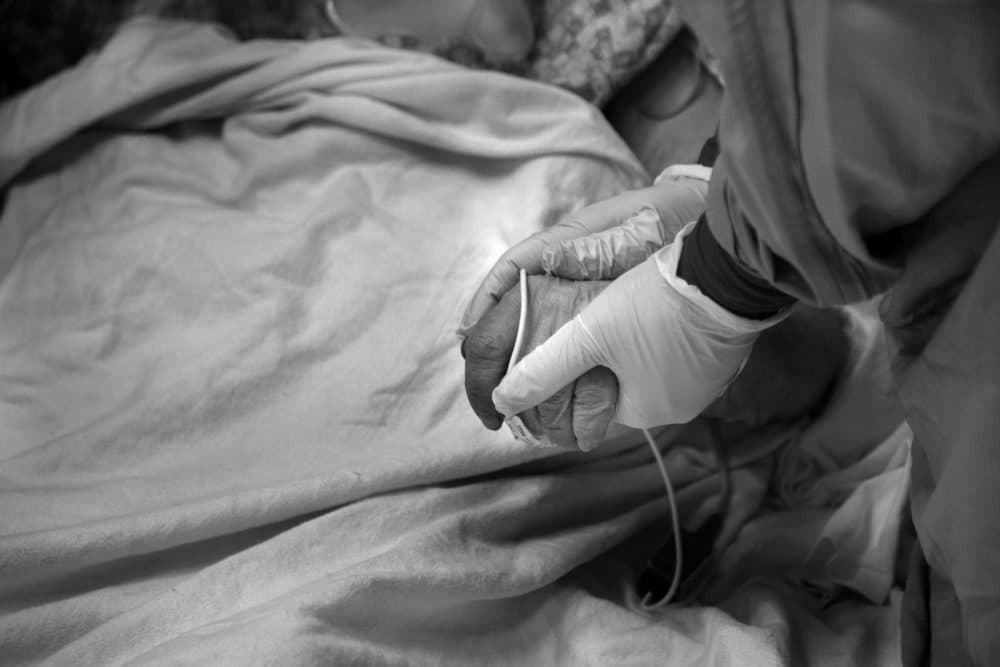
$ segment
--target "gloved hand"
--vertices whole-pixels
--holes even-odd
[[[526,427],[537,436],[544,434],[555,444],[563,447],[588,451],[602,442],[617,401],[617,383],[613,374],[606,368],[593,368],[557,390],[552,396],[520,415]],[[517,334],[520,306],[520,291],[516,285],[470,330],[463,347],[463,354],[466,360],[466,394],[473,409],[487,427],[494,430],[502,424],[501,416],[494,409],[491,394],[506,372]],[[528,281],[528,310],[522,350],[531,350],[550,337],[557,329],[570,320],[598,295],[610,283],[606,282],[564,280],[548,276],[529,276]]]
[[[511,416],[537,405],[590,369],[601,366],[609,368],[618,379],[619,395],[614,420],[629,426],[646,427],[690,421],[725,390],[741,369],[759,333],[783,319],[784,313],[765,320],[751,320],[733,315],[678,277],[676,272],[684,237],[694,228],[692,222],[672,242],[617,279],[570,322],[560,328],[551,338],[524,357],[493,391],[493,403],[500,413]],[[574,264],[565,257],[588,255],[587,244],[602,246],[607,256],[615,256],[614,248],[600,239],[614,237],[614,229],[583,242],[562,244],[562,267]]]
[[[667,169],[654,186],[623,193],[607,200],[588,206],[550,227],[531,236],[509,249],[493,266],[473,296],[467,307],[458,330],[459,335],[467,335],[474,325],[517,283],[520,269],[524,268],[528,274],[542,274],[542,251],[547,245],[578,238],[617,226],[645,207],[659,215],[663,232],[660,245],[671,240],[684,224],[699,217],[704,210],[707,188],[706,169],[695,165],[680,165]]]
[[[789,314],[787,318],[763,332],[757,340],[743,369],[725,392],[703,410],[701,415],[758,426],[780,421],[797,420],[816,410],[827,397],[844,366],[849,347],[845,315],[837,309],[818,309],[800,303]],[[542,254],[543,268],[547,273],[576,280],[613,279],[639,264],[665,245],[663,225],[646,209],[620,225],[590,236],[546,246]]]

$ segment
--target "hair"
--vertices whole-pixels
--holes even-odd
[[[322,0],[100,0],[0,0],[0,99],[19,92],[75,64],[89,53],[101,48],[127,20],[139,16],[153,16],[175,20],[211,23],[221,26],[239,40],[264,39],[306,40],[337,35],[337,30],[327,18]]]
[[[326,17],[322,0],[134,0],[130,15],[158,16],[163,18],[212,23],[226,27],[237,39],[244,40],[265,38],[274,39],[313,39],[337,34],[336,30]]]

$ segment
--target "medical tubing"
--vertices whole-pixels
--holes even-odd
[[[681,533],[677,504],[672,484],[664,461],[657,445],[649,430],[644,428],[642,431],[655,459],[665,487],[670,509],[673,537],[674,535],[675,563],[673,577],[670,587],[662,599],[653,603],[649,601],[650,593],[646,592],[641,601],[641,607],[648,612],[660,610],[671,602],[679,588],[682,574],[683,564]]]
[[[669,505],[675,551],[675,562],[672,583],[663,598],[655,602],[650,602],[650,593],[645,594],[640,604],[644,611],[650,612],[662,609],[672,601],[679,587],[682,574],[683,564],[681,529],[677,504],[672,484],[665,463],[653,437],[648,429],[641,429],[652,452],[664,484]],[[512,354],[508,366],[508,372],[517,362],[523,342],[524,332],[527,319],[528,305],[527,273],[522,268],[519,273],[519,290],[521,301],[518,327]]]
[[[527,300],[528,296],[526,272],[522,267],[519,273],[520,312],[517,332],[510,360],[508,365],[507,372],[516,364],[523,342],[524,332],[526,325],[528,307],[527,306]]]

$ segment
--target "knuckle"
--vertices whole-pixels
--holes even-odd
[[[569,387],[558,392],[548,399],[539,404],[536,409],[542,428],[546,436],[556,444],[565,447],[575,448],[576,444],[572,422],[572,393]]]
[[[545,426],[551,428],[565,428],[571,411],[572,397],[569,391],[564,389],[559,391],[555,394],[538,405],[537,408],[540,418]]]

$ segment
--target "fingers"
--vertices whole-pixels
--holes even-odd
[[[609,199],[586,206],[552,226],[531,236],[509,249],[497,262],[474,294],[463,315],[457,334],[464,336],[506,292],[517,283],[519,271],[522,267],[529,275],[542,273],[542,250],[547,245],[580,237],[618,225],[628,216],[639,210],[647,199],[647,190],[626,191]]]
[[[551,228],[532,235],[511,248],[496,262],[474,294],[464,313],[457,333],[464,337],[486,313],[509,291],[518,283],[520,270],[523,268],[529,275],[542,273],[541,254],[547,243],[556,242],[586,234],[588,230],[581,228],[573,219],[556,224]]]
[[[598,367],[586,372],[574,382],[560,389],[532,410],[521,413],[522,420],[534,432],[542,433],[557,446],[568,449],[590,451],[603,442],[609,425],[615,413],[618,391],[616,378],[608,368]]]
[[[650,206],[644,206],[620,225],[583,237],[547,244],[542,251],[542,268],[547,272],[562,278],[574,280],[612,280],[641,263],[666,244],[664,227],[658,211]]]
[[[462,352],[465,358],[465,385],[467,397],[473,410],[487,428],[495,430],[501,426],[504,417],[493,407],[492,392],[504,376],[515,342],[520,304],[519,290],[512,290],[495,307],[487,311],[481,320],[471,329],[462,345]]]
[[[616,377],[610,369],[600,366],[592,369],[579,378],[574,385],[572,425],[577,447],[583,451],[589,451],[602,444],[611,421],[615,414],[618,397],[618,385]]]
[[[473,328],[493,306],[499,302],[502,296],[517,284],[520,267],[515,259],[511,257],[512,251],[508,251],[505,255],[500,258],[477,289],[465,310],[457,333],[462,336],[467,336]],[[537,248],[536,252],[540,253],[541,243],[536,242]],[[515,246],[514,250],[521,246]]]
[[[594,340],[586,331],[579,318],[575,317],[560,328],[547,340],[519,361],[503,379],[493,392],[493,402],[497,411],[506,415],[517,414],[537,405],[601,362]]]
[[[516,284],[519,270],[523,268],[530,274],[542,273],[542,251],[545,246],[581,237],[614,227],[645,207],[660,212],[661,246],[672,239],[673,234],[687,223],[695,219],[703,212],[707,183],[685,172],[670,175],[660,184],[652,187],[624,192],[612,198],[586,206],[549,228],[529,237],[506,252],[490,271],[471,299],[463,316],[457,333],[464,336],[506,292]],[[567,275],[562,277],[577,279],[602,279],[591,269],[591,275],[578,277]],[[635,266],[636,260],[622,259],[624,267]],[[618,275],[628,268],[613,270]]]
[[[663,181],[668,179],[672,180],[693,179],[706,183],[710,182],[713,168],[699,164],[673,164],[664,169],[657,177],[655,182],[658,184]]]
[[[650,201],[661,214],[666,243],[672,242],[675,235],[688,223],[699,218],[705,210],[708,187],[708,180],[687,172],[693,168],[695,171],[706,169],[697,165],[675,165],[664,172],[654,188],[655,193]]]
[[[572,384],[560,389],[548,399],[540,403],[536,408],[543,432],[555,444],[563,448],[576,449],[577,445],[573,427],[573,414],[574,408],[572,404],[574,393]]]
[[[619,208],[624,203],[634,204],[634,208],[619,209],[628,212],[624,222],[616,226],[605,226],[590,235],[548,243],[542,251],[542,268],[547,272],[562,278],[577,280],[613,280],[644,261],[655,252],[672,241],[680,229],[704,213],[708,183],[685,172],[674,170],[659,185],[630,193],[631,199],[623,199],[616,204]],[[705,169],[696,165],[692,169]]]

